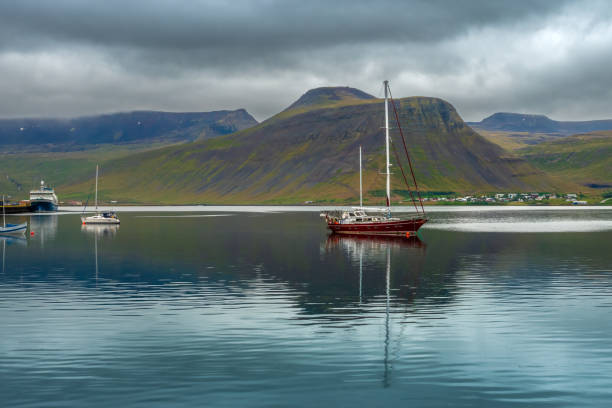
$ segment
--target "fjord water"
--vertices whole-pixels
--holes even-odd
[[[217,212],[120,212],[121,226],[81,226],[77,214],[33,215],[30,220],[34,235],[21,239],[2,238],[3,261],[0,279],[0,393],[3,406],[19,407],[196,406],[379,406],[526,406],[609,406],[612,396],[612,209],[515,210],[464,209],[435,211],[420,240],[329,237],[317,212],[255,209],[245,212],[229,208]]]

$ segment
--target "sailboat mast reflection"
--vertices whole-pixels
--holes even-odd
[[[426,245],[416,235],[409,238],[376,236],[330,234],[322,247],[325,251],[342,250],[348,255],[355,266],[359,264],[359,303],[362,307],[364,300],[367,304],[367,298],[364,298],[364,256],[366,260],[375,259],[380,259],[384,256],[386,261],[385,270],[385,286],[384,345],[383,366],[384,370],[383,377],[383,384],[385,388],[391,386],[391,373],[392,367],[391,354],[391,332],[392,328],[391,313],[391,249],[395,250],[409,256],[405,264],[411,266],[411,272],[419,270],[419,261],[424,259]],[[377,302],[375,311],[379,311]]]
[[[101,224],[82,224],[81,229],[84,233],[93,234],[94,240],[94,250],[95,272],[95,281],[97,287],[99,273],[98,256],[98,242],[101,236],[111,237],[115,235],[119,229],[119,225],[115,225],[111,224],[107,225]]]
[[[359,269],[359,304],[362,305],[363,301],[363,245],[361,245],[360,248]]]
[[[7,243],[9,246],[14,245],[27,246],[28,240],[25,238],[17,236],[0,235],[0,241],[2,241],[2,274],[4,275],[6,271],[6,251]]]
[[[95,252],[95,276],[96,286],[97,288],[98,278],[98,234],[95,234],[94,242]]]
[[[390,261],[390,254],[391,250],[390,246],[387,246],[386,278],[386,297],[385,320],[385,330],[384,353],[384,373],[383,384],[385,388],[390,387],[390,370],[389,353],[390,331],[390,313],[389,309],[390,305],[390,276],[391,272]]]

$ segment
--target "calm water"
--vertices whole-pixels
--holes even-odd
[[[460,407],[611,406],[612,394],[612,209],[583,210],[436,210],[420,241],[329,237],[316,212],[288,212],[224,208],[223,212],[190,213],[187,207],[180,212],[121,212],[121,227],[82,228],[77,214],[31,216],[33,235],[21,240],[0,238],[4,258],[0,275],[0,405],[9,407],[210,406],[447,406]]]

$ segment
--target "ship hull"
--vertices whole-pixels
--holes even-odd
[[[8,204],[4,206],[2,207],[4,208],[0,208],[0,213],[4,212],[6,214],[14,214],[27,213],[32,212],[32,209],[30,205],[22,204]]]
[[[387,221],[368,223],[350,223],[342,224],[328,223],[328,227],[333,233],[340,234],[365,235],[378,236],[404,236],[409,237],[416,233],[427,221],[427,218],[415,218],[393,221]]]
[[[120,224],[120,220],[116,219],[88,218],[82,218],[82,223],[85,224],[93,224],[112,225],[116,225]]]
[[[30,206],[31,204],[31,210],[34,212],[52,212],[57,211],[57,204],[51,201],[41,200],[37,200],[35,201],[31,201]]]

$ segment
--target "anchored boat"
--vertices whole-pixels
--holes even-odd
[[[81,220],[83,224],[121,224],[119,219],[114,211],[110,211],[98,212],[98,202],[97,198],[98,192],[98,177],[99,167],[97,164],[96,169],[95,196],[95,208],[96,214],[91,216],[82,216]]]
[[[409,217],[395,217],[391,215],[390,196],[390,178],[389,143],[390,145],[388,104],[390,94],[388,81],[384,81],[384,87],[385,97],[384,101],[385,123],[386,169],[386,208],[369,208],[363,207],[362,194],[361,147],[360,151],[360,207],[355,207],[350,210],[325,212],[321,214],[325,219],[328,227],[333,233],[346,234],[376,235],[391,236],[402,236],[411,237],[428,221],[424,209],[412,167],[412,163],[407,149],[405,139],[399,121],[399,115],[392,99],[393,108],[403,144],[410,171],[419,202],[420,209],[411,191],[411,196],[415,209],[416,214]],[[407,186],[408,181],[398,156],[398,163]]]
[[[40,187],[39,189],[30,191],[30,204],[32,211],[37,212],[49,212],[56,211],[58,207],[58,199],[55,193],[53,188],[46,186],[44,181],[41,179]]]

